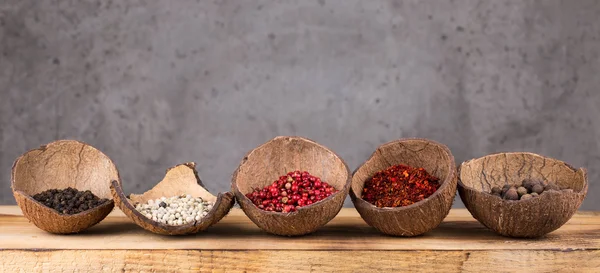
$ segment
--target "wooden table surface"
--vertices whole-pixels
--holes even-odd
[[[408,271],[469,272],[511,272],[520,271],[543,272],[600,272],[600,212],[580,212],[560,229],[539,239],[513,239],[497,235],[481,225],[464,209],[453,209],[440,227],[422,236],[407,238],[386,236],[367,226],[354,209],[343,209],[335,219],[315,233],[307,236],[290,238],[270,235],[260,230],[238,209],[233,209],[230,214],[219,223],[204,232],[189,236],[163,236],[150,233],[138,227],[116,209],[101,223],[77,235],[53,235],[40,230],[23,217],[17,206],[0,206],[0,272],[44,272],[57,270],[65,272],[112,272],[213,271],[222,272],[255,271],[287,272],[291,271],[340,272]]]

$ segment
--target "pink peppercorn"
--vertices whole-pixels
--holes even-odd
[[[292,212],[301,207],[310,205],[326,198],[337,191],[337,190],[327,183],[305,171],[293,171],[284,176],[280,176],[278,180],[267,186],[262,189],[257,188],[245,195],[259,208],[267,211],[286,212]]]

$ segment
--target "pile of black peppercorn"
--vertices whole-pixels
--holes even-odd
[[[50,189],[32,196],[35,200],[57,211],[62,214],[69,214],[67,215],[75,214],[94,208],[108,201],[108,199],[101,199],[88,190],[82,191],[70,187],[65,189]]]
[[[525,200],[536,197],[545,191],[556,190],[556,191],[560,190],[560,187],[553,183],[550,183],[546,181],[530,179],[526,179],[521,182],[514,185],[504,185],[502,188],[498,187],[493,187],[491,190],[491,194],[499,197],[506,200]]]

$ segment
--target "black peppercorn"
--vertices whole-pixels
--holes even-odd
[[[168,205],[164,202],[162,202],[158,205],[161,207],[166,208],[167,206]]]
[[[81,192],[76,189],[70,187],[65,189],[51,189],[34,195],[33,198],[44,205],[64,214],[76,214],[93,208],[103,204],[109,200],[107,199],[101,199],[88,190],[84,192]]]

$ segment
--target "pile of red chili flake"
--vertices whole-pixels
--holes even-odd
[[[366,181],[363,191],[362,198],[378,207],[398,207],[407,206],[422,200],[433,194],[440,186],[439,179],[429,174],[422,168],[415,168],[404,165],[396,165],[381,171],[377,172],[372,178]]]
[[[263,188],[264,189],[257,188],[245,195],[259,208],[267,211],[284,212],[292,212],[303,206],[310,205],[326,198],[337,191],[334,187],[305,171],[294,171],[280,177],[270,185]]]

